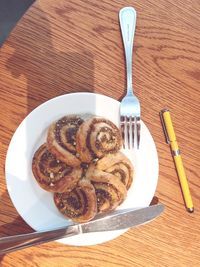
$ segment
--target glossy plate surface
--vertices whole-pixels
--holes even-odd
[[[119,102],[107,96],[91,93],[75,93],[68,94],[51,99],[38,107],[27,116],[19,126],[14,134],[9,146],[6,159],[6,167],[5,167],[7,187],[13,203],[18,212],[25,221],[35,230],[49,230],[58,227],[66,226],[73,223],[66,219],[57,209],[54,203],[52,194],[41,189],[35,180],[33,176],[31,167],[33,154],[41,144],[45,142],[48,127],[54,121],[67,114],[72,114],[89,113],[104,117],[109,119],[119,126]],[[152,137],[146,125],[142,122],[141,129],[141,138],[140,149],[134,152],[124,151],[133,163],[135,171],[133,183],[124,202],[118,209],[136,208],[148,206],[153,198],[156,189],[158,178],[158,159],[156,147]],[[79,246],[82,245],[92,245],[99,244],[114,239],[127,230],[119,230],[100,233],[92,233],[75,236],[58,240],[66,244]]]

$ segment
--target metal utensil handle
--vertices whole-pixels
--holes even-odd
[[[37,232],[6,237],[0,238],[0,255],[28,247],[35,245],[38,245],[47,242],[59,239],[63,237],[70,236],[77,234],[81,233],[80,232],[78,225],[74,225],[66,228],[61,228],[56,230],[40,232]]]
[[[125,7],[120,10],[119,15],[120,26],[124,45],[126,61],[127,84],[127,93],[128,95],[132,95],[133,93],[132,80],[132,57],[133,43],[135,31],[136,23],[136,12],[134,8],[132,7]]]

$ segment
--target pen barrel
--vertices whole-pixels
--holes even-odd
[[[171,118],[170,113],[169,111],[165,111],[163,114],[163,117],[167,133],[169,141],[171,142],[176,141],[176,137],[173,126]]]
[[[182,159],[180,155],[176,155],[178,156],[174,156],[174,159],[177,171],[181,186],[183,195],[184,197],[185,203],[187,208],[193,208],[193,204],[190,192],[189,187],[186,176],[185,171],[183,165]]]
[[[173,152],[174,155],[176,155],[180,153],[179,147],[177,141],[174,141],[169,144],[171,144],[171,148]]]

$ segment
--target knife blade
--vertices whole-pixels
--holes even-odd
[[[81,234],[94,232],[98,232],[119,230],[126,229],[140,225],[144,224],[153,220],[163,212],[164,208],[164,204],[159,204],[143,208],[137,209],[120,210],[113,213],[105,217],[101,217],[91,221],[84,223],[80,224],[70,225],[70,226],[48,231],[36,232],[0,238],[0,255],[21,249],[32,246],[59,239],[65,237]]]
[[[163,212],[164,208],[164,204],[158,204],[156,205],[155,205],[139,209],[134,209],[120,210],[107,217],[103,217],[99,219],[82,224],[80,224],[80,229],[79,229],[81,233],[97,232],[108,231],[119,230],[126,229],[131,227],[135,227],[139,225],[144,224],[152,220]]]

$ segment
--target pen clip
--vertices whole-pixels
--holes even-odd
[[[166,127],[163,116],[163,113],[169,111],[169,110],[165,108],[166,109],[161,110],[160,113],[160,118],[163,129],[164,135],[165,135],[166,143],[169,144],[170,144],[170,142]]]

